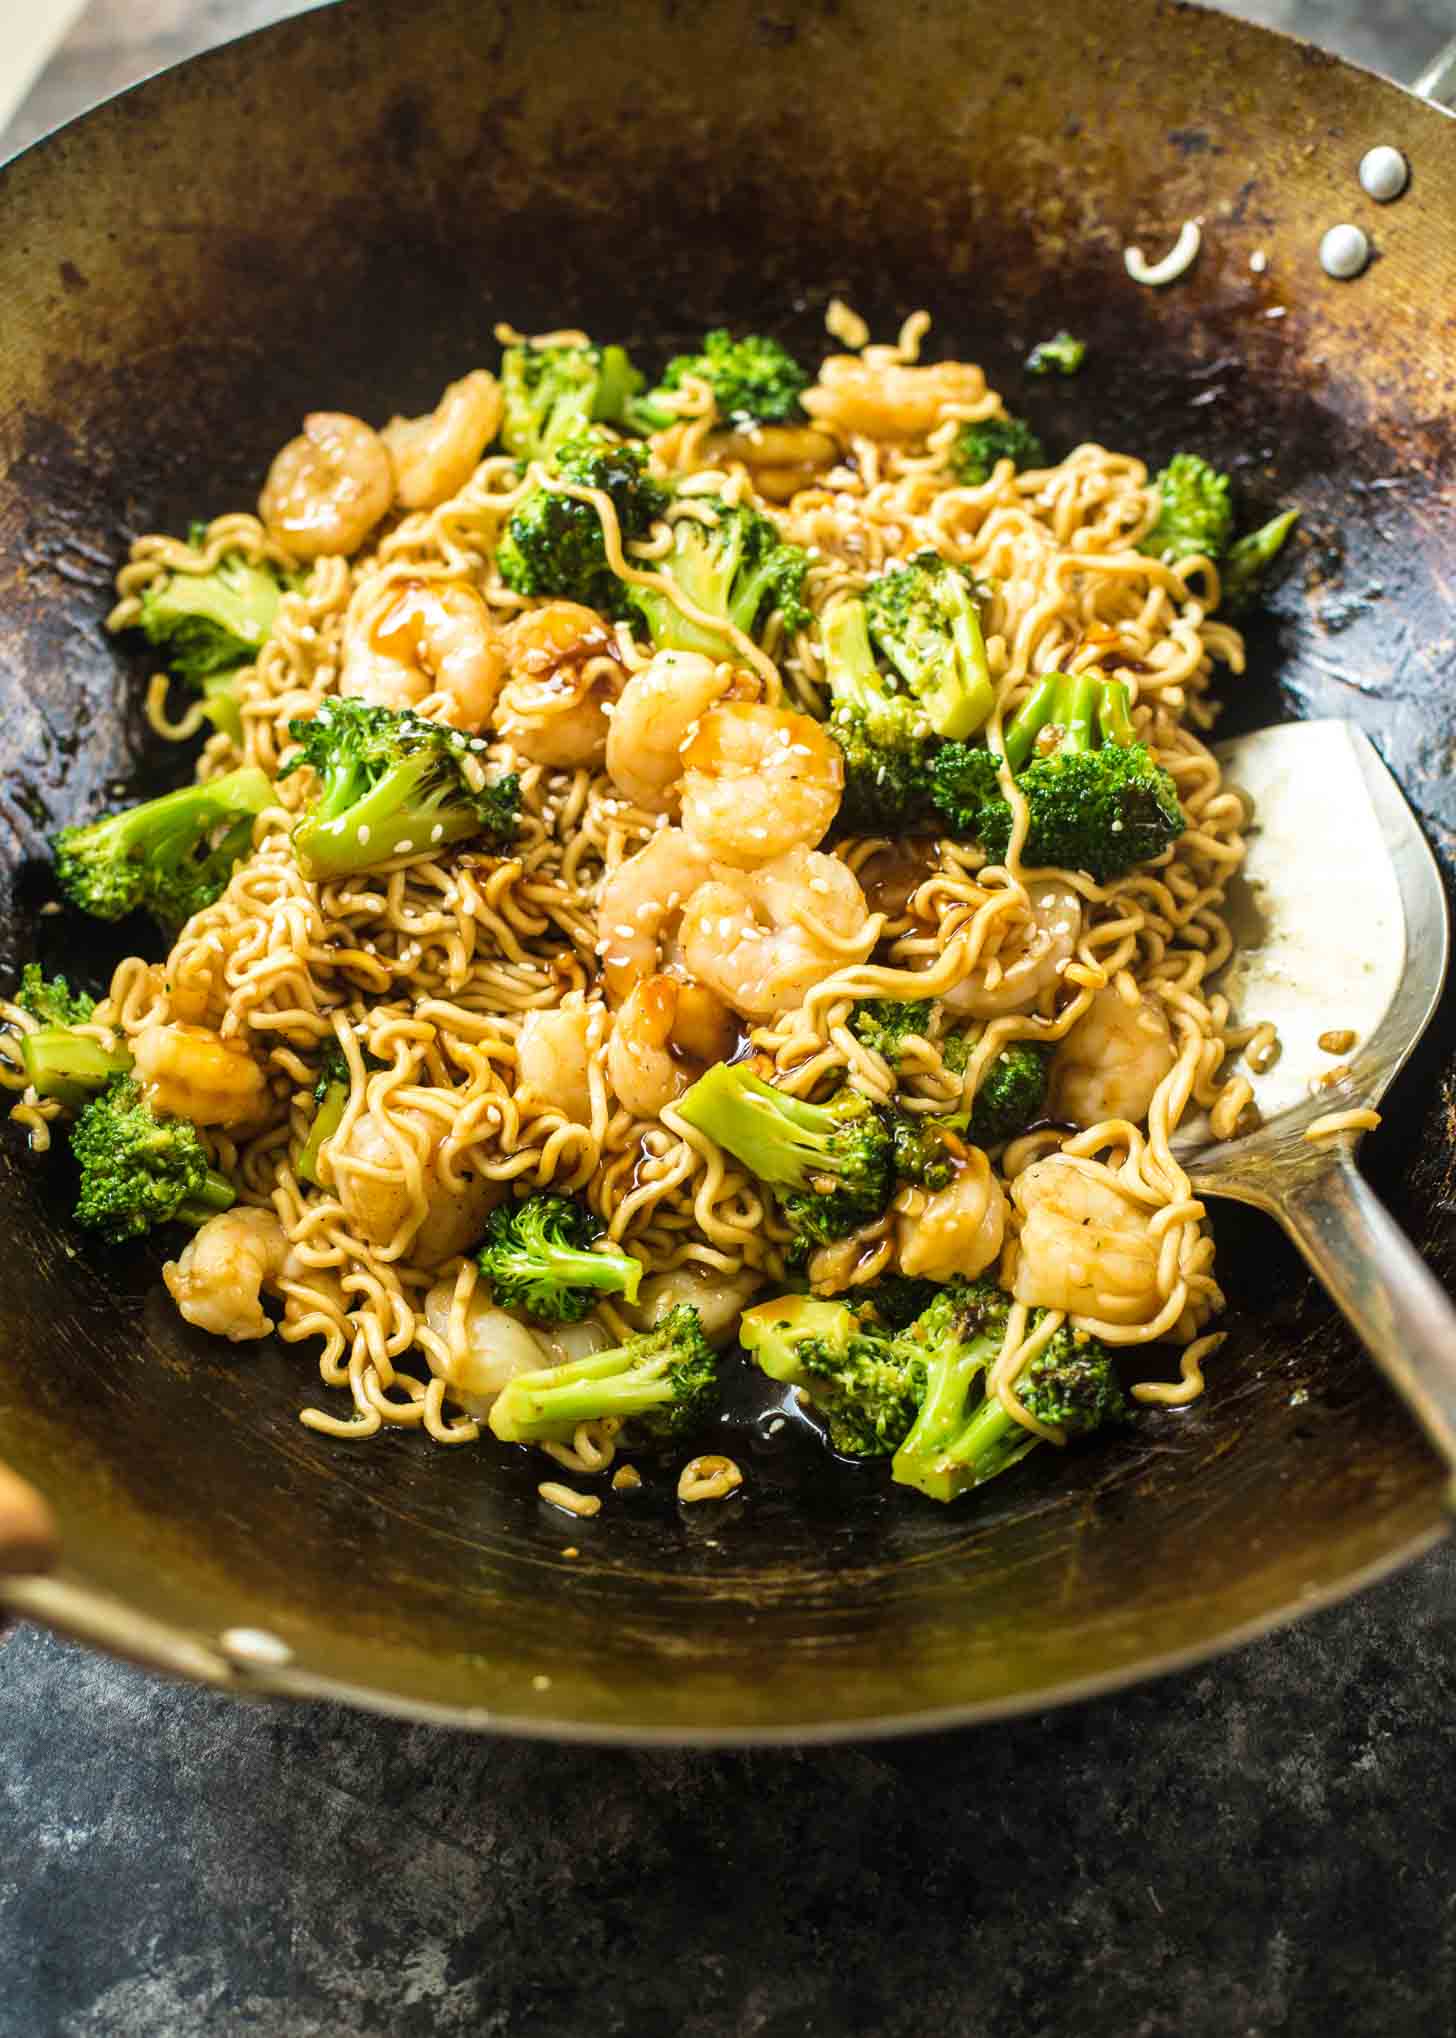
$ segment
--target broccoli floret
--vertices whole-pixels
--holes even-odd
[[[923,820],[930,806],[930,760],[934,744],[927,714],[915,695],[900,690],[900,680],[878,668],[870,645],[865,604],[857,599],[835,603],[821,622],[822,647],[832,703],[828,727],[844,753],[845,781],[837,820],[841,833],[899,837]]]
[[[253,820],[274,798],[270,779],[256,767],[246,767],[221,777],[193,785],[85,825],[63,829],[54,839],[57,884],[69,902],[103,920],[116,920],[143,907],[171,932],[220,896],[236,863],[251,846]]]
[[[677,413],[658,399],[679,389],[687,374],[704,380],[711,388],[718,416],[737,429],[795,421],[803,416],[800,396],[812,378],[776,340],[757,334],[735,340],[726,328],[707,332],[700,353],[674,356],[667,365],[660,384],[631,407],[631,421],[644,431],[664,430],[677,421]]]
[[[630,404],[644,382],[621,346],[540,346],[520,343],[504,349],[501,372],[503,403],[501,443],[515,458],[549,460],[563,445],[595,423],[620,424],[626,416]]]
[[[1083,364],[1087,350],[1087,343],[1062,330],[1053,337],[1034,346],[1025,363],[1026,372],[1036,375],[1048,375],[1054,372],[1070,377],[1078,372]]]
[[[931,730],[939,737],[964,740],[976,732],[991,713],[995,699],[973,586],[964,571],[925,550],[868,585],[863,599],[870,636],[922,707]]]
[[[918,1349],[861,1317],[846,1303],[790,1294],[745,1311],[740,1322],[740,1340],[752,1360],[768,1377],[803,1390],[823,1421],[835,1450],[856,1458],[887,1456],[897,1448],[912,1425],[925,1387],[925,1364]]]
[[[625,613],[627,589],[608,568],[602,522],[595,505],[545,485],[532,489],[508,520],[496,555],[502,579],[519,593],[566,598],[615,616]],[[551,472],[557,482],[604,492],[615,509],[623,546],[647,535],[654,519],[665,514],[669,495],[647,472],[646,454],[641,447],[614,441],[598,430],[568,440],[557,452]]]
[[[666,557],[652,561],[653,570],[666,576],[697,609],[753,639],[774,610],[780,611],[788,631],[804,628],[811,618],[802,601],[802,588],[809,561],[804,549],[784,543],[772,521],[752,509],[697,496],[693,504],[710,509],[715,519],[710,525],[695,515],[681,516],[672,524],[673,543]],[[621,597],[643,622],[655,648],[698,653],[720,660],[734,655],[734,643],[725,630],[692,622],[664,592],[629,584]]]
[[[627,1421],[653,1441],[669,1442],[710,1418],[716,1404],[717,1358],[702,1332],[697,1310],[683,1303],[670,1310],[656,1325],[618,1347],[578,1360],[517,1375],[506,1386],[490,1408],[489,1425],[500,1441],[522,1443],[570,1440],[578,1424],[611,1416]]]
[[[1102,882],[1160,855],[1182,831],[1184,824],[1173,779],[1156,763],[1146,745],[1133,739],[1126,686],[1119,682],[1051,675],[1039,685],[1005,734],[1006,754],[1030,809],[1030,828],[1021,859],[1030,867],[1057,866],[1085,870]],[[955,831],[977,838],[991,863],[1005,861],[1014,819],[1000,788],[996,758],[983,748],[947,743],[937,755],[933,778],[934,797]]]
[[[1197,454],[1180,453],[1156,476],[1161,501],[1158,519],[1138,544],[1138,551],[1171,562],[1199,554],[1217,561],[1224,555],[1232,535],[1233,519],[1229,478]]]
[[[893,1461],[893,1478],[943,1502],[987,1482],[1024,1457],[1041,1440],[1006,1414],[998,1398],[984,1394],[983,1376],[1002,1348],[1010,1298],[989,1281],[951,1283],[905,1336],[923,1346],[927,1367],[927,1386],[917,1419]],[[1016,1384],[1026,1411],[1068,1437],[1082,1436],[1123,1417],[1127,1410],[1108,1349],[1064,1323]],[[1034,1332],[1043,1312],[1033,1312],[1028,1328]]]
[[[44,1026],[21,1037],[19,1047],[27,1080],[40,1096],[52,1098],[72,1109],[78,1109],[132,1068],[132,1056],[124,1047],[108,1048],[92,1036],[61,1025]]]
[[[939,1291],[938,1284],[928,1279],[889,1272],[876,1281],[855,1291],[855,1309],[865,1322],[877,1322],[893,1330],[905,1329],[928,1308]]]
[[[928,1038],[933,1012],[933,1001],[926,999],[882,1000],[860,1000],[852,1010],[849,1021],[850,1030],[863,1045],[877,1053],[896,1071],[899,1067],[909,1038]]]
[[[151,581],[143,591],[137,625],[155,647],[164,652],[171,675],[202,694],[205,709],[215,728],[241,743],[242,723],[234,686],[238,669],[253,662],[271,634],[280,597],[292,582],[268,563],[250,561],[241,551],[230,551],[207,573],[171,570]],[[207,525],[194,526],[190,536],[195,545],[205,544]]]
[[[1041,440],[1027,423],[1014,416],[963,423],[957,432],[950,454],[950,465],[955,478],[965,486],[979,486],[990,480],[999,462],[1008,458],[1017,470],[1042,468],[1046,463],[1046,454]]]
[[[293,831],[294,850],[303,875],[317,882],[376,867],[396,856],[481,836],[496,847],[513,837],[519,814],[519,781],[513,773],[475,784],[470,768],[481,740],[411,713],[372,706],[352,696],[327,700],[312,718],[290,721],[290,734],[302,747],[281,770],[280,778],[308,764],[321,783],[318,799]]]
[[[948,1187],[955,1178],[965,1149],[944,1116],[893,1109],[890,1114],[895,1173],[898,1181],[933,1193]],[[952,1131],[952,1138],[946,1138],[947,1129]]]
[[[156,1117],[148,1108],[136,1083],[123,1076],[86,1106],[71,1132],[71,1144],[82,1171],[76,1218],[82,1226],[98,1230],[114,1243],[141,1235],[154,1226],[174,1220],[196,1225],[236,1201],[232,1185],[209,1167],[197,1129],[185,1119]]]
[[[1032,1042],[1013,1041],[993,1059],[981,1080],[965,1126],[966,1134],[973,1144],[986,1149],[1018,1136],[1043,1113],[1048,1082],[1048,1050]]]
[[[757,1179],[773,1189],[801,1252],[849,1233],[882,1212],[893,1182],[892,1136],[882,1114],[847,1084],[821,1105],[790,1096],[762,1080],[744,1064],[720,1064],[708,1070],[677,1103],[678,1114],[738,1159]]]
[[[25,965],[15,1002],[23,1010],[46,1026],[62,1028],[82,1024],[91,1019],[96,1001],[80,990],[73,993],[65,977],[45,978],[39,964],[33,962]]]
[[[643,1270],[640,1260],[616,1248],[593,1250],[606,1228],[586,1206],[563,1195],[537,1194],[517,1203],[501,1205],[490,1214],[483,1243],[475,1256],[480,1270],[490,1284],[495,1302],[503,1308],[523,1310],[543,1320],[567,1323],[584,1319],[602,1295],[619,1295],[635,1303]]]
[[[1220,573],[1221,608],[1236,613],[1247,607],[1257,594],[1268,569],[1281,550],[1299,514],[1299,510],[1287,510],[1232,544]]]

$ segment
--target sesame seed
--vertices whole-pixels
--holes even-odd
[[[372,833],[368,824],[359,824],[356,833],[356,838],[360,846],[367,846]]]

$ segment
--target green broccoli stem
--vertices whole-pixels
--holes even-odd
[[[829,1170],[833,1163],[826,1145],[836,1123],[824,1108],[784,1093],[740,1065],[720,1063],[710,1068],[678,1105],[679,1111],[697,1128],[744,1162],[761,1182],[780,1187],[804,1188],[815,1171]]]
[[[1098,710],[1098,723],[1102,741],[1122,747],[1129,747],[1137,740],[1131,719],[1131,696],[1127,685],[1122,681],[1103,680]]]
[[[841,600],[820,620],[825,666],[835,701],[870,712],[881,701],[885,688],[870,645],[865,605],[859,600]]]
[[[319,1186],[318,1163],[322,1147],[337,1132],[349,1100],[351,1086],[343,1081],[329,1084],[322,1101],[318,1104],[307,1140],[300,1154],[297,1169],[299,1179],[313,1186]]]
[[[1006,758],[1014,772],[1019,772],[1030,761],[1037,737],[1052,715],[1063,676],[1053,672],[1043,678],[1021,706],[1004,732],[1003,741]]]
[[[544,1281],[557,1281],[569,1288],[585,1288],[623,1296],[628,1303],[636,1303],[643,1271],[642,1262],[635,1257],[614,1248],[603,1251],[574,1248],[543,1240],[540,1250],[541,1267],[537,1278]]]
[[[909,1481],[930,1498],[945,1502],[996,1477],[1033,1449],[1042,1439],[1007,1414],[998,1396],[988,1394],[967,1422],[944,1439],[917,1466],[918,1476]]]
[[[1064,753],[1086,753],[1094,747],[1094,719],[1098,695],[1098,682],[1087,675],[1078,675],[1064,680],[1059,690],[1055,718],[1063,732],[1057,749]]]
[[[27,1079],[39,1095],[76,1109],[132,1068],[132,1057],[125,1048],[108,1049],[94,1037],[65,1028],[51,1026],[23,1035],[19,1045]]]
[[[236,1202],[236,1192],[230,1183],[214,1170],[209,1169],[203,1184],[196,1196],[185,1199],[177,1208],[176,1220],[196,1228],[210,1217],[231,1207]]]
[[[509,1415],[509,1440],[523,1442],[568,1439],[580,1423],[614,1415],[623,1421],[673,1401],[676,1390],[667,1374],[675,1356],[672,1346],[665,1340],[658,1351],[634,1364],[632,1346],[616,1347],[561,1366],[516,1376],[498,1406]]]
[[[1000,1351],[1000,1330],[994,1335],[984,1334],[965,1341],[957,1340],[950,1360],[932,1353],[928,1361],[927,1390],[916,1419],[894,1458],[893,1479],[898,1483],[914,1486],[934,1497],[939,1463],[963,1422],[966,1401],[977,1374],[989,1367]]]
[[[225,735],[237,746],[241,748],[243,732],[241,712],[236,693],[236,672],[211,674],[202,681],[202,690],[204,711],[216,730]]]

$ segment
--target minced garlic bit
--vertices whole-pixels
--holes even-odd
[[[1357,1036],[1354,1030],[1345,1028],[1327,1030],[1319,1035],[1317,1044],[1322,1052],[1334,1055],[1344,1055],[1355,1045]]]
[[[707,1454],[692,1459],[684,1466],[678,1482],[678,1497],[681,1502],[689,1503],[725,1497],[742,1484],[743,1475],[735,1461],[723,1455]]]
[[[637,1489],[642,1486],[641,1474],[632,1465],[621,1465],[613,1475],[611,1482],[613,1489],[620,1491]]]
[[[1190,268],[1201,247],[1201,226],[1197,220],[1188,220],[1183,223],[1173,247],[1161,261],[1151,265],[1146,262],[1140,247],[1130,245],[1124,252],[1125,266],[1130,277],[1139,284],[1161,287],[1178,279]]]

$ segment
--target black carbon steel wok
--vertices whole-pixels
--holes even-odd
[[[716,3],[537,7],[412,0],[305,16],[157,79],[45,141],[0,178],[0,872],[6,976],[30,955],[105,970],[96,929],[41,916],[45,832],[159,768],[135,707],[142,668],[102,636],[110,575],[130,536],[250,501],[269,458],[309,407],[409,413],[492,352],[491,326],[577,323],[651,352],[719,320],[768,326],[812,354],[828,297],[845,294],[886,334],[915,305],[934,311],[938,347],[971,355],[1059,449],[1089,434],[1159,459],[1190,443],[1233,470],[1249,518],[1289,501],[1304,507],[1295,563],[1231,693],[1232,729],[1302,708],[1359,719],[1391,762],[1448,860],[1456,824],[1456,295],[1456,125],[1397,89],[1271,34],[1155,0],[928,0],[908,11],[855,0],[762,12]],[[1414,1430],[1270,1224],[1230,1209],[1216,1216],[1233,1333],[1195,1410],[1147,1414],[1130,1437],[1055,1466],[1039,1458],[951,1513],[825,1466],[792,1434],[772,1452],[739,1428],[730,1443],[751,1469],[741,1502],[684,1511],[650,1494],[577,1525],[539,1506],[533,1468],[397,1435],[351,1449],[296,1423],[316,1384],[310,1359],[280,1346],[223,1351],[187,1333],[158,1289],[158,1254],[107,1255],[69,1231],[65,1180],[0,1149],[0,1453],[50,1497],[62,1528],[60,1570],[12,1584],[15,1605],[113,1647],[223,1684],[341,1695],[385,1708],[525,1731],[677,1738],[796,1736],[896,1727],[1028,1707],[1184,1660],[1352,1588],[1439,1533],[1439,1474]],[[1456,1024],[1446,1010],[1367,1155],[1382,1194],[1449,1278]],[[1194,272],[1164,293],[1125,280],[1122,245],[1165,246],[1188,215],[1206,222]],[[1321,231],[1348,216],[1371,227],[1379,257],[1357,284],[1325,280],[1315,257]],[[1358,192],[1356,162],[1374,141],[1402,146],[1415,171],[1407,198],[1381,212]],[[1077,381],[1026,382],[1027,344],[1065,324],[1091,341]],[[231,1669],[218,1636],[266,1628],[293,1651],[278,1671]]]

